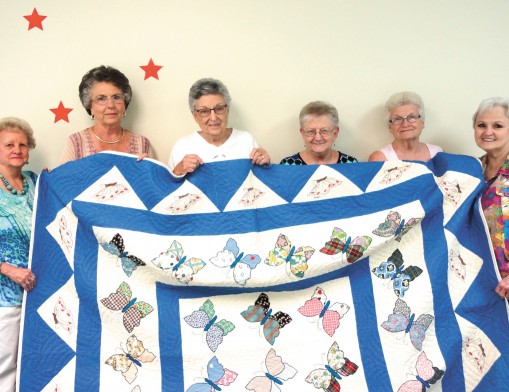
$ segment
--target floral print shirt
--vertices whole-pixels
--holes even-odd
[[[486,181],[486,187],[481,198],[481,203],[489,230],[495,256],[501,276],[505,277],[509,275],[509,155],[497,173],[493,178]],[[483,173],[487,165],[487,156],[485,155],[480,159],[483,166]]]

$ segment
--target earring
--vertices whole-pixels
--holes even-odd
[[[90,116],[92,120],[95,120],[95,115],[94,114],[90,114],[92,115]]]
[[[125,111],[122,116],[123,116],[124,119],[126,116],[126,111]]]

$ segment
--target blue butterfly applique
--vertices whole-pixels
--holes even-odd
[[[399,298],[403,298],[405,293],[410,288],[410,282],[419,276],[423,271],[422,269],[416,266],[411,266],[404,268],[404,262],[403,257],[399,249],[396,249],[388,259],[386,262],[382,262],[379,266],[372,269],[372,271],[378,278],[385,279],[391,279],[393,283],[393,288],[394,292]]]
[[[396,301],[393,313],[388,316],[388,320],[383,322],[381,326],[389,332],[395,333],[403,331],[409,334],[410,340],[415,348],[420,351],[422,350],[422,343],[425,338],[427,330],[434,319],[433,315],[427,314],[421,314],[415,321],[415,314],[411,314],[411,310],[405,302],[398,298]]]
[[[185,392],[202,392],[221,391],[219,385],[228,386],[237,378],[238,374],[230,370],[223,367],[219,362],[215,355],[209,362],[207,368],[208,377],[204,379],[205,383],[197,383],[190,386]]]
[[[100,243],[101,247],[110,254],[116,256],[120,260],[122,268],[125,274],[130,277],[135,269],[139,266],[145,266],[146,264],[144,261],[135,256],[129,255],[125,250],[124,241],[121,235],[118,232],[109,243]]]
[[[229,270],[233,270],[233,274],[235,282],[243,286],[244,286],[251,276],[251,270],[256,268],[256,267],[261,261],[260,255],[254,254],[249,254],[245,255],[244,252],[240,252],[236,241],[231,237],[227,242],[225,247],[214,257],[210,259],[210,262],[216,266],[222,268],[228,268]]]
[[[192,311],[192,314],[184,317],[184,321],[193,328],[202,328],[206,334],[206,341],[208,346],[212,352],[216,351],[218,347],[222,342],[224,336],[234,330],[235,325],[229,321],[223,319],[216,323],[217,317],[215,314],[214,306],[210,299],[207,299],[198,311]]]
[[[265,293],[261,293],[256,301],[254,305],[249,306],[247,310],[241,312],[241,314],[246,321],[254,323],[259,322],[262,326],[265,339],[272,345],[273,345],[277,336],[279,336],[280,330],[282,328],[291,322],[292,318],[286,313],[279,311],[272,315],[272,311],[268,297]]]

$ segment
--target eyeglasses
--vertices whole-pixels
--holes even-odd
[[[316,137],[318,133],[319,135],[323,137],[326,137],[332,134],[335,128],[331,128],[333,129],[329,129],[311,130],[303,131],[304,136],[309,138]]]
[[[111,99],[115,104],[118,103],[125,101],[125,99],[124,95],[120,94],[116,94],[109,97],[102,95],[101,95],[91,100],[95,103],[99,105],[106,105],[109,100]]]
[[[228,105],[226,104],[221,104],[223,105],[218,105],[212,109],[210,108],[202,107],[204,108],[194,109],[194,111],[201,117],[206,117],[210,116],[210,115],[213,110],[216,115],[220,115],[224,114],[227,110]]]
[[[414,123],[420,119],[422,117],[419,115],[415,115],[411,114],[406,117],[395,117],[389,120],[389,124],[390,123],[394,125],[399,125],[403,124],[404,120],[406,120],[410,123]]]

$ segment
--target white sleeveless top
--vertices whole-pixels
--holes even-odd
[[[380,151],[384,154],[387,160],[400,160],[397,155],[392,145],[393,144],[390,144],[378,150]],[[439,152],[443,152],[442,148],[438,146],[426,143],[426,145],[429,151],[430,155],[431,159],[432,158]]]

